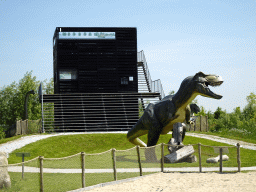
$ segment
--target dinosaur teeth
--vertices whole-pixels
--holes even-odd
[[[212,86],[219,86],[224,82],[220,81],[219,82],[215,82],[210,84]]]

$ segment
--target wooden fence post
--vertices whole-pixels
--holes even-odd
[[[202,172],[202,168],[201,159],[201,143],[198,143],[198,148],[199,162],[199,172]]]
[[[241,166],[240,153],[240,145],[241,144],[237,143],[237,158],[238,168],[238,172],[242,171],[241,170]]]
[[[21,135],[25,134],[24,133],[24,126],[25,120],[23,121],[24,120],[20,120],[21,130]]]
[[[21,124],[19,119],[17,122],[16,120],[16,135],[21,135]]]
[[[164,143],[162,143],[161,146],[161,172],[164,172]]]
[[[220,155],[220,173],[222,173],[222,165],[223,167],[222,162],[223,164],[222,157],[223,149],[220,147],[219,151]]]
[[[114,180],[117,181],[117,177],[116,164],[116,157],[115,153],[116,149],[114,148],[113,147],[112,152],[113,165],[114,175]]]
[[[43,161],[44,157],[43,156],[39,156],[40,166],[40,192],[43,192],[44,191],[43,180]]]
[[[25,135],[25,134],[26,120],[22,121],[21,119],[21,134],[24,135]]]
[[[85,186],[85,153],[83,152],[81,152],[81,161],[82,175],[82,188],[86,187]]]
[[[143,175],[141,163],[140,152],[140,146],[137,145],[137,149],[136,147],[137,151],[138,161],[140,172],[140,176],[142,176]]]

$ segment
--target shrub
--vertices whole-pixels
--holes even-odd
[[[6,134],[5,133],[5,128],[4,127],[0,125],[0,139],[1,139],[5,138]]]

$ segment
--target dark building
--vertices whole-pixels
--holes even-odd
[[[137,28],[103,28],[95,27],[91,28],[85,27],[57,27],[53,37],[53,53],[54,75],[54,95],[48,97],[50,102],[54,102],[54,131],[84,131],[127,130],[134,125],[138,118],[139,111],[138,106],[138,82],[137,59]]]
[[[164,97],[164,94],[160,80],[152,81],[143,51],[137,52],[137,28],[107,28],[69,27],[57,27],[54,33],[53,40],[53,60],[54,82],[54,94],[42,94],[42,85],[39,92],[40,97],[39,99],[42,104],[42,131],[57,131],[65,132],[82,131],[127,131],[138,121],[140,112],[145,108],[149,99],[158,100]],[[141,107],[139,109],[139,103],[141,103]]]
[[[137,59],[137,28],[103,28],[95,27],[91,28],[85,27],[57,27],[53,37],[53,52],[54,74],[54,94],[75,93],[125,93],[138,92]]]

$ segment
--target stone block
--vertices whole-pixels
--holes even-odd
[[[218,163],[220,160],[220,154],[219,156],[213,158],[209,158],[205,161],[208,163]],[[230,158],[226,155],[222,155],[222,161],[228,161],[229,159]]]
[[[3,187],[7,188],[10,188],[11,186],[11,182],[10,177],[8,173],[8,163],[7,156],[5,152],[0,152],[0,189],[5,188]]]
[[[180,149],[170,154],[165,156],[164,158],[164,162],[167,163],[176,163],[183,159],[184,159],[189,156],[193,154],[195,152],[193,146],[185,146]]]

